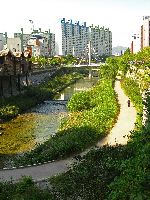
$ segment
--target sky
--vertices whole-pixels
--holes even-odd
[[[112,46],[121,46],[130,47],[131,42],[134,34],[139,34],[143,16],[150,16],[150,0],[27,0],[23,1],[19,0],[3,0],[0,4],[0,33],[8,32],[8,37],[13,37],[13,32],[20,32],[20,29],[23,28],[25,33],[30,33],[31,31],[32,25],[29,20],[33,21],[35,29],[42,28],[43,31],[50,29],[52,33],[56,33],[56,41],[60,46],[61,42],[61,33],[60,22],[62,18],[71,19],[74,21],[87,22],[87,26],[93,25],[108,28],[112,31]]]

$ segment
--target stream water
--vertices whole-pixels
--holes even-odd
[[[98,78],[95,77],[90,79],[88,78],[81,79],[76,82],[65,89],[59,94],[55,98],[55,100],[51,101],[48,100],[41,104],[36,106],[26,113],[20,115],[16,118],[8,122],[1,124],[1,126],[4,131],[2,135],[0,135],[0,168],[4,167],[6,162],[9,158],[28,151],[35,148],[37,144],[43,143],[56,133],[60,125],[62,119],[67,115],[67,111],[66,106],[67,102],[74,93],[82,91],[87,90],[97,83]]]

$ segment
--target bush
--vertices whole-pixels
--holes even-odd
[[[6,120],[10,119],[18,115],[19,111],[19,108],[16,106],[10,105],[6,105],[8,106],[4,106],[0,108],[0,118]]]
[[[91,102],[91,98],[89,93],[87,92],[83,92],[85,91],[78,93],[77,93],[74,95],[73,96],[69,102],[68,101],[67,107],[69,110],[70,111],[81,111],[90,109],[92,107]]]
[[[52,200],[52,197],[50,191],[46,190],[47,189],[43,190],[37,187],[35,183],[33,181],[31,177],[23,177],[20,181],[16,183],[8,182],[3,182],[5,183],[0,182],[0,199],[3,200],[9,199],[10,200]]]

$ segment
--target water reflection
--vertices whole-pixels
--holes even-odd
[[[93,86],[95,85],[98,80],[99,79],[95,77],[90,79],[88,78],[81,79],[74,83],[73,85],[69,86],[66,88],[59,94],[55,97],[55,99],[60,100],[69,100],[74,93],[82,91],[88,90]]]

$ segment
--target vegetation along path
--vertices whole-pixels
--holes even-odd
[[[130,131],[134,129],[134,125],[136,120],[136,111],[132,104],[132,102],[129,108],[128,105],[128,98],[124,93],[121,88],[120,83],[120,81],[116,81],[115,86],[115,90],[118,95],[118,98],[120,106],[120,113],[118,117],[118,120],[114,127],[110,133],[110,134],[97,144],[98,148],[99,147],[106,144],[113,145],[117,144],[115,143],[121,144],[126,144],[128,139],[127,135],[131,132]],[[18,169],[11,169],[1,170],[0,173],[0,180],[11,180],[11,179],[15,181],[19,180],[22,176],[32,176],[32,178],[36,181],[38,181],[46,179],[59,173],[61,173],[67,171],[68,167],[73,163],[73,159],[72,158],[68,158],[68,159],[56,161],[42,165],[35,166],[23,168],[21,167]]]
[[[136,110],[131,102],[130,103],[130,107],[128,107],[128,102],[129,98],[126,96],[121,88],[121,86],[120,81],[116,81],[115,86],[115,90],[118,96],[118,100],[120,105],[120,113],[118,117],[118,121],[117,122],[111,131],[102,141],[98,142],[97,146],[99,147],[106,144],[110,145],[123,144],[123,145],[127,143],[128,139],[129,134],[130,136],[130,130],[131,132],[134,128],[136,120]]]

